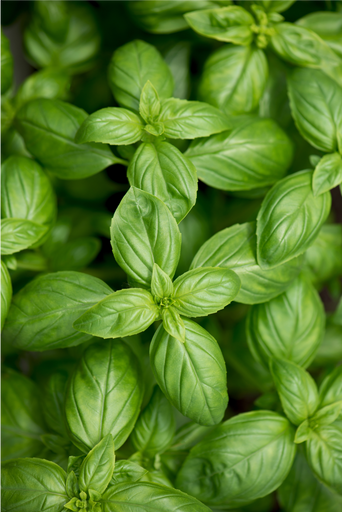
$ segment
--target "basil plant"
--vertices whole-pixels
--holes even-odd
[[[3,512],[226,512],[341,512],[342,506],[342,10],[340,2],[297,2],[293,0],[114,1],[80,2],[32,0],[25,2],[3,2],[1,42],[1,214],[2,502]]]

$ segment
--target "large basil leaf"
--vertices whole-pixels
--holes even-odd
[[[296,279],[283,294],[265,303],[253,306],[248,313],[246,330],[249,347],[255,359],[268,368],[269,359],[273,357],[286,359],[306,368],[311,363],[324,336],[325,315],[323,305],[315,288],[305,279],[301,277]],[[281,327],[286,325],[286,329]]]
[[[342,274],[342,226],[339,224],[324,224],[321,229],[317,238],[305,253],[305,271],[311,281],[319,286],[324,282],[338,275]],[[325,254],[330,254],[328,259]]]
[[[155,47],[141,40],[135,40],[126,44],[115,51],[112,58],[109,69],[109,84],[112,90],[114,96],[119,105],[125,107],[138,111],[141,93],[144,86],[148,80],[152,83],[161,99],[166,99],[172,95],[174,84],[173,78],[170,70],[158,51]]]
[[[283,482],[291,467],[295,453],[295,446],[293,442],[293,431],[287,419],[274,412],[266,411],[258,411],[241,414],[225,422],[209,434],[192,449],[178,475],[177,480],[177,486],[212,507],[224,509],[240,507],[273,491]]]
[[[5,94],[12,85],[13,77],[13,58],[11,52],[8,38],[4,35],[1,29],[1,95]]]
[[[247,124],[244,124],[231,132],[227,131],[204,139],[193,141],[185,154],[195,165],[199,178],[210,186],[225,190],[246,190],[271,185],[283,177],[292,160],[293,150],[291,142],[283,130],[272,119],[257,119]]]
[[[42,238],[46,233],[48,228],[32,221],[23,219],[10,218],[1,220],[1,255],[10,255],[28,248],[40,242]]]
[[[264,268],[275,267],[303,253],[310,246],[317,236],[322,225],[330,212],[331,200],[331,194],[327,192],[316,197],[313,196],[311,183],[312,171],[303,171],[292,175],[280,181],[267,193],[257,217],[257,259],[260,266]]]
[[[130,512],[134,510],[139,510],[142,512],[152,511],[165,512],[175,511],[180,512],[187,512],[191,510],[196,510],[196,512],[210,512],[210,509],[192,497],[185,494],[178,490],[153,483],[143,482],[137,482],[135,483],[127,482],[109,487],[102,497],[103,512]]]
[[[319,70],[297,69],[292,72],[288,78],[288,84],[290,103],[292,114],[298,129],[304,138],[315,147],[325,152],[332,152],[342,148],[342,88],[334,80],[327,76]]]
[[[313,178],[312,186],[314,195],[316,196],[328,191],[334,188],[342,182],[342,156],[336,152],[331,154],[325,155],[323,157],[319,162],[314,171]]]
[[[72,440],[77,447],[86,452],[97,444],[108,434],[112,434],[116,449],[120,448],[131,432],[138,416],[143,395],[141,372],[137,358],[127,344],[119,340],[96,343],[90,346],[84,353],[68,385],[65,408],[67,421]]]
[[[206,267],[194,269],[187,272],[176,279],[173,294],[174,306],[178,311],[182,315],[194,318],[211,314],[216,312],[228,305],[236,296],[240,288],[240,280],[234,272],[228,269]]]
[[[165,203],[176,219],[178,223],[184,218],[194,205],[196,201],[197,189],[197,182],[196,169],[192,162],[185,157],[176,147],[163,141],[154,143],[144,143],[140,145],[129,164],[127,176],[131,186],[144,190],[157,197]]]
[[[337,12],[321,11],[319,12],[313,12],[296,21],[296,24],[317,33],[328,45],[333,50],[342,57],[342,40],[341,36],[342,30],[342,12]]]
[[[65,486],[66,482],[66,473],[61,467],[54,463],[43,459],[26,459],[17,459],[4,463],[2,467],[2,507],[3,512],[34,512],[38,511],[45,512],[63,512],[65,504],[69,501]]]
[[[312,68],[320,69],[337,81],[342,86],[342,65],[340,57],[315,33],[303,27],[297,26],[291,23],[281,23],[274,26],[275,33],[271,38],[271,46],[280,57],[294,65]]]
[[[237,274],[241,281],[241,289],[234,300],[247,304],[256,304],[265,302],[282,293],[299,274],[301,266],[301,259],[297,258],[273,269],[263,269],[256,262],[256,244],[255,223],[236,224],[217,233],[203,244],[195,256],[191,264],[191,268],[204,267],[208,266],[229,268]]]
[[[216,108],[206,103],[171,98],[164,101],[161,106],[161,110],[157,121],[163,123],[165,136],[169,138],[184,139],[193,139],[199,137],[204,137],[227,130],[230,126],[229,120]]]
[[[141,139],[144,129],[144,125],[140,117],[134,113],[126,109],[108,107],[100,110],[90,115],[83,123],[77,133],[75,139],[77,143],[81,143],[95,142],[108,143],[114,145],[127,145],[135,143]]]
[[[50,181],[40,166],[31,159],[19,156],[11,156],[2,164],[1,173],[1,183],[2,187],[1,196],[1,210],[3,218],[14,218],[30,220],[44,227],[50,227],[56,216],[56,198]]]
[[[185,17],[191,28],[201,35],[221,41],[228,42],[238,45],[248,45],[252,43],[254,36],[250,26],[256,22],[253,17],[248,11],[241,7],[237,6],[231,6],[222,8],[204,10],[187,13]]]
[[[53,373],[44,386],[42,392],[42,403],[44,419],[51,430],[55,431],[64,438],[68,438],[68,436],[65,419],[64,408],[64,402],[66,387],[68,379],[68,372],[61,370],[60,371]]]
[[[130,288],[132,289],[120,290],[106,297],[97,304],[88,310],[79,318],[73,324],[76,329],[82,332],[103,338],[115,338],[134,335],[146,330],[159,316],[159,309],[155,303],[152,296],[148,291],[138,288]]]
[[[302,453],[298,452],[296,456],[294,464],[289,474],[286,479],[280,487],[277,492],[282,509],[286,512],[340,512],[342,505],[342,499],[332,492],[315,478]]]
[[[73,322],[85,311],[90,307],[113,292],[104,282],[92,276],[76,272],[66,272],[48,274],[38,277],[29,283],[14,296],[3,333],[4,339],[13,346],[21,349],[39,351],[74,346],[89,340],[91,336],[76,331],[73,327]]]
[[[317,408],[319,403],[317,387],[309,373],[299,366],[291,362],[284,359],[277,359],[275,358],[270,360],[270,367],[274,382],[280,398],[285,413],[292,423],[298,425],[308,418],[313,415]]]
[[[158,384],[169,401],[184,415],[200,424],[209,426],[219,423],[222,419],[226,409],[228,401],[225,363],[220,349],[215,339],[205,330],[197,324],[187,319],[183,319],[185,327],[185,344],[170,336],[161,325],[154,335],[150,348],[150,358],[153,371]]]
[[[80,470],[78,481],[79,485],[81,491],[87,491],[90,489],[102,494],[106,489],[113,476],[115,461],[114,444],[112,435],[108,434],[90,451],[82,463]]]
[[[157,454],[163,453],[171,443],[173,439],[175,431],[175,421],[172,407],[157,385],[154,389],[152,396],[148,404],[139,417],[132,433],[131,439],[135,448],[151,457]]]
[[[266,85],[268,74],[268,66],[265,54],[262,50],[249,46],[242,46],[226,45],[214,52],[209,58],[205,64],[199,88],[200,99],[222,109],[228,114],[245,114],[254,110],[258,105]]]
[[[123,162],[117,158],[108,147],[94,143],[81,145],[74,142],[75,135],[83,122],[88,116],[85,111],[73,105],[57,100],[42,98],[33,100],[25,104],[18,112],[15,123],[18,130],[24,139],[26,147],[35,158],[52,173],[61,179],[81,179],[97,173],[110,165]]]
[[[70,76],[64,71],[47,68],[34,73],[27,78],[19,88],[14,100],[16,109],[18,109],[27,102],[38,98],[67,99],[71,80]]]
[[[181,244],[181,236],[176,221],[167,207],[159,198],[132,186],[121,202],[114,215],[111,226],[111,242],[115,259],[122,268],[134,282],[150,289],[153,267],[156,262],[162,270],[172,278],[174,274],[179,260]]]
[[[68,9],[65,13],[64,24],[68,26],[65,40],[61,41],[56,40],[50,35],[49,30],[45,30],[45,21],[42,28],[39,18],[33,17],[32,21],[26,29],[24,33],[24,45],[26,53],[31,61],[39,67],[48,67],[65,69],[72,74],[80,73],[85,71],[93,66],[93,60],[100,48],[100,37],[94,17],[88,6],[71,4],[67,2]],[[54,13],[52,24],[56,27],[56,17]]]
[[[44,449],[40,436],[45,433],[46,429],[41,404],[41,397],[39,388],[35,383],[24,376],[11,370],[8,370],[3,374],[1,395],[2,399],[1,435],[2,441],[2,460],[6,460],[21,457],[31,457],[39,455]]]
[[[199,9],[199,10],[217,6],[216,1],[205,0],[201,0],[194,2],[191,0],[181,0],[176,2],[173,0],[165,0],[161,2],[158,0],[148,0],[143,2],[139,1],[132,1],[126,4],[135,21],[143,30],[154,33],[171,33],[186,29],[188,25],[183,16],[185,13]],[[225,0],[223,5],[230,5],[230,0]]]
[[[1,296],[1,330],[2,330],[9,310],[12,297],[12,285],[10,276],[7,267],[1,259],[0,266],[0,274],[1,292],[0,290]]]
[[[327,486],[342,496],[342,423],[338,421],[330,425],[325,425],[314,430],[305,445],[305,452],[307,460],[316,477]]]

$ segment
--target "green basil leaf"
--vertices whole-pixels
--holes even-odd
[[[316,239],[305,253],[305,266],[304,270],[314,284],[320,286],[325,282],[341,274],[342,272],[342,226],[338,224],[325,224],[322,227]],[[330,254],[328,259],[325,254]]]
[[[113,475],[115,463],[115,459],[114,444],[112,435],[108,434],[90,451],[82,463],[79,474],[78,481],[80,490],[85,492],[91,489],[96,491],[101,494],[105,491]]]
[[[265,54],[262,50],[249,46],[242,46],[226,45],[214,52],[206,62],[204,68],[199,87],[199,98],[221,109],[226,113],[237,115],[252,112],[258,105],[266,85],[268,74],[268,66]]]
[[[188,13],[184,16],[191,28],[201,35],[221,41],[228,42],[238,45],[248,45],[252,43],[254,34],[249,26],[255,23],[253,16],[248,11],[241,7],[237,6],[230,6],[216,9],[202,10]]]
[[[181,236],[176,221],[167,207],[159,198],[132,186],[116,210],[111,225],[111,242],[115,259],[124,271],[138,284],[150,289],[154,262],[158,264],[161,269],[172,278],[174,274],[179,260],[181,244]]]
[[[334,403],[342,400],[342,366],[338,366],[326,376],[321,385],[319,389],[320,406],[321,408]]]
[[[255,359],[268,369],[269,358],[283,358],[306,368],[313,359],[324,336],[325,316],[323,305],[315,288],[305,278],[301,277],[295,280],[284,293],[269,301],[252,307],[248,313],[246,329],[248,345]],[[286,325],[286,329],[281,327]]]
[[[1,275],[0,273],[1,292],[0,290],[1,296],[1,329],[2,331],[9,310],[12,297],[12,285],[10,276],[7,267],[2,260],[0,263],[0,269]]]
[[[309,465],[317,478],[329,488],[341,495],[342,495],[342,424],[337,422],[330,425],[322,426],[318,429],[315,429],[305,445],[305,454]]]
[[[257,222],[257,259],[260,266],[264,268],[270,268],[281,264],[301,254],[310,246],[317,236],[322,225],[330,212],[331,196],[328,192],[317,197],[313,196],[311,184],[312,176],[312,171],[303,171],[289,176],[278,182],[267,194],[258,213]]]
[[[133,483],[144,480],[144,476],[145,478],[149,471],[143,468],[136,463],[129,460],[120,460],[116,462],[113,476],[111,482],[112,485],[117,485],[123,483]]]
[[[26,219],[34,222],[44,227],[50,227],[55,220],[57,201],[50,181],[40,166],[31,159],[19,156],[11,156],[2,164],[1,173],[1,207],[2,217],[7,218],[11,218]]]
[[[19,88],[14,100],[16,109],[18,109],[28,102],[34,99],[41,98],[60,99],[62,100],[67,99],[69,91],[71,79],[67,73],[57,69],[58,70],[47,68],[39,71],[29,76]]]
[[[64,400],[67,382],[68,380],[68,372],[61,370],[60,371],[53,373],[44,386],[42,392],[42,401],[43,413],[46,423],[52,431],[55,431],[63,437],[68,439],[68,436],[65,419],[64,408]]]
[[[272,119],[257,119],[247,124],[244,124],[231,132],[227,131],[204,139],[197,140],[192,142],[185,154],[196,167],[199,178],[210,186],[224,190],[246,190],[271,185],[283,177],[291,164],[293,152],[292,143],[283,130]]]
[[[158,51],[155,47],[141,40],[136,40],[130,42],[119,48],[114,53],[109,68],[109,84],[116,100],[120,106],[125,107],[139,111],[139,103],[142,90],[148,80],[152,83],[156,90],[160,99],[165,99],[171,96],[173,91],[174,85],[173,78],[169,68]]]
[[[177,311],[174,307],[166,307],[161,309],[161,315],[163,323],[163,326],[165,330],[170,336],[175,338],[183,343],[185,342],[185,328],[184,323],[182,319]]]
[[[47,227],[28,220],[22,219],[10,218],[1,220],[1,255],[10,255],[28,248],[42,241],[43,235],[45,235],[48,229]]]
[[[7,460],[19,457],[31,457],[38,456],[43,450],[43,445],[40,436],[45,433],[46,429],[41,404],[41,397],[39,388],[34,382],[22,375],[12,370],[7,370],[2,377],[2,388],[1,392],[2,402],[1,434],[2,442],[2,460]]]
[[[318,409],[311,419],[310,417],[309,423],[312,429],[316,429],[323,425],[328,425],[335,422],[340,415],[342,411],[342,400],[332,403],[324,407]]]
[[[273,49],[280,57],[294,65],[312,68],[321,70],[342,85],[342,65],[341,60],[337,54],[315,33],[303,27],[295,25],[291,23],[280,23],[273,27],[275,33],[271,38],[271,45]]]
[[[52,253],[49,253],[48,264],[50,269],[54,271],[73,270],[79,270],[88,266],[96,257],[100,251],[101,247],[101,242],[98,238],[92,237],[83,237],[60,244],[54,244]],[[45,249],[45,244],[42,249]]]
[[[234,301],[248,304],[256,304],[265,302],[282,293],[299,274],[301,266],[301,258],[296,258],[273,269],[263,269],[256,262],[256,244],[255,223],[237,224],[218,232],[203,244],[193,259],[190,268],[204,267],[208,266],[229,268],[237,274],[241,281],[241,288]]]
[[[184,415],[202,425],[210,426],[218,423],[222,420],[228,401],[225,363],[220,349],[215,339],[205,330],[197,324],[184,318],[185,332],[185,344],[169,335],[161,325],[154,335],[150,348],[150,358],[154,375],[159,386],[169,401]]]
[[[173,300],[175,301],[173,307],[175,307],[181,315],[195,318],[215,313],[229,304],[236,296],[240,288],[240,280],[234,272],[228,269],[206,267],[191,270],[177,278],[174,284]]]
[[[262,6],[267,13],[277,12],[278,13],[282,12],[288,9],[291,5],[295,3],[296,0],[278,0],[275,2],[272,0],[252,0],[254,4]]]
[[[72,498],[78,495],[79,491],[78,480],[73,470],[70,473],[68,468],[68,473],[66,483],[66,490],[69,497],[70,498]]]
[[[153,483],[143,482],[138,482],[134,483],[126,482],[108,488],[101,500],[103,512],[129,512],[135,509],[143,511],[152,510],[157,510],[160,512],[170,512],[171,510],[179,512],[186,512],[192,509],[198,512],[211,512],[208,508],[194,498],[185,494],[178,490]]]
[[[172,407],[161,391],[158,386],[155,386],[152,396],[148,404],[139,417],[131,436],[132,442],[135,448],[151,457],[157,454],[163,453],[170,445],[173,439],[175,431],[175,420]]]
[[[173,44],[164,55],[165,61],[170,69],[173,76],[175,85],[173,95],[174,98],[187,99],[189,96],[191,84],[190,61],[190,52],[191,50],[190,43],[185,41],[180,41]]]
[[[143,386],[141,386],[141,371],[137,358],[127,344],[119,340],[96,343],[87,348],[71,378],[67,391],[65,408],[67,421],[72,441],[80,450],[87,451],[95,446],[108,434],[112,434],[116,449],[120,448],[131,432],[138,416],[143,395]]]
[[[158,141],[154,143],[142,143],[135,153],[128,167],[127,176],[131,186],[142,189],[159,198],[165,203],[176,219],[178,223],[185,217],[194,205],[196,201],[197,191],[197,180],[196,169],[192,162],[187,158],[174,146],[164,141]]]
[[[15,347],[26,350],[41,351],[74,346],[89,340],[91,336],[76,331],[73,327],[73,323],[83,312],[103,298],[114,292],[101,280],[89,275],[75,272],[59,272],[40,276],[26,285],[14,296],[3,333],[4,340]]]
[[[293,442],[293,431],[287,419],[272,411],[257,411],[241,414],[225,422],[208,435],[192,449],[185,461],[177,478],[177,486],[212,507],[219,508],[231,508],[240,507],[268,494],[277,488],[285,479],[292,465],[295,453],[295,446]]]
[[[314,197],[326,192],[334,188],[342,182],[342,158],[339,153],[335,152],[335,153],[324,155],[318,164],[314,171],[312,185]]]
[[[302,443],[306,441],[310,438],[312,433],[312,429],[310,425],[309,420],[304,420],[297,428],[294,440],[295,443],[298,444]]]
[[[4,512],[33,512],[38,511],[45,512],[63,512],[65,504],[69,501],[65,486],[66,482],[66,474],[64,470],[55,463],[41,459],[30,459],[26,458],[8,461],[2,465],[2,506]]]
[[[100,110],[90,115],[83,123],[76,134],[75,141],[80,144],[90,142],[95,142],[108,143],[114,145],[127,145],[132,144],[140,140],[143,134],[144,126],[140,117],[127,109],[109,107]]]
[[[280,398],[285,413],[292,423],[298,425],[315,413],[319,403],[317,387],[309,373],[299,366],[291,362],[284,359],[277,359],[275,358],[270,360],[270,367],[274,382]]]
[[[69,439],[55,434],[45,434],[40,437],[45,446],[55,454],[67,457],[67,453],[69,452],[71,443],[70,443]],[[61,463],[59,465],[63,466]]]
[[[313,12],[296,21],[296,24],[312,31],[319,35],[331,49],[335,51],[342,58],[342,40],[341,36],[342,30],[342,12],[336,12],[322,11],[320,12]]]
[[[134,335],[144,331],[159,317],[159,310],[153,299],[153,296],[148,291],[138,288],[131,288],[133,289],[120,290],[109,295],[88,310],[73,323],[74,328],[82,332],[103,338],[115,338]]]
[[[56,3],[49,3],[37,4],[39,3],[34,4],[34,15],[39,19],[40,23],[49,36],[55,40],[60,42],[65,41],[69,25],[67,2],[63,1]]]
[[[141,93],[139,105],[139,110],[140,116],[144,119],[146,123],[152,123],[159,114],[161,106],[158,94],[152,83],[148,80],[144,86]]]
[[[25,51],[29,58],[35,65],[35,67],[47,67],[65,69],[71,74],[81,73],[87,70],[93,66],[93,61],[100,48],[100,36],[98,29],[92,10],[86,5],[71,4],[67,2],[68,9],[64,22],[68,27],[64,42],[56,40],[50,35],[50,26],[45,28],[45,18],[43,28],[39,20],[35,16],[24,32],[24,43]],[[55,15],[52,24],[56,27]]]
[[[170,297],[173,291],[173,285],[172,281],[166,273],[155,263],[153,267],[152,277],[151,284],[151,292],[155,299],[159,300]]]
[[[12,84],[13,80],[13,57],[11,53],[10,46],[8,38],[4,34],[1,29],[1,95],[5,94],[10,88]]]
[[[319,70],[297,69],[292,72],[288,78],[288,83],[291,111],[297,127],[301,134],[310,144],[324,152],[333,152],[342,147],[342,89],[334,80],[327,76]]]
[[[227,130],[230,126],[229,120],[216,108],[206,103],[171,98],[162,102],[160,114],[158,118],[159,122],[163,123],[165,136],[170,138],[183,139],[193,139],[199,137],[204,137]]]
[[[281,507],[286,512],[340,512],[342,504],[342,499],[332,492],[315,478],[302,453],[298,451],[293,465],[288,476],[280,487],[277,492]]]
[[[85,111],[67,103],[57,100],[42,98],[27,102],[18,112],[15,123],[18,130],[24,139],[27,149],[38,161],[52,173],[62,179],[79,179],[94,175],[110,165],[124,162],[114,155],[107,146],[96,144],[81,145],[74,142],[75,135],[83,122],[88,117]]]

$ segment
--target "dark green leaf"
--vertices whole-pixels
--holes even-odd
[[[226,116],[217,109],[205,103],[171,98],[162,102],[160,114],[158,118],[159,122],[163,123],[165,136],[170,138],[183,139],[193,139],[199,137],[203,137],[226,130],[230,127],[230,123]]]
[[[152,83],[161,99],[169,98],[172,94],[174,85],[171,73],[167,65],[163,60],[157,49],[151,45],[141,40],[136,40],[126,44],[115,51],[112,58],[109,69],[109,83],[115,98],[120,106],[127,107],[138,111],[141,93],[144,86],[148,80]]]
[[[24,376],[16,372],[7,370],[3,375],[1,396],[2,398],[2,416],[1,420],[2,440],[2,460],[7,460],[19,457],[32,457],[37,456],[42,452],[44,447],[40,437],[46,430],[41,403],[41,397],[39,388],[35,383]]]
[[[129,165],[127,175],[131,186],[139,188],[154,195],[163,201],[168,207],[178,222],[184,218],[194,205],[196,201],[197,189],[197,180],[196,169],[192,162],[183,155],[175,146],[163,141],[152,143],[145,143],[141,144],[135,153]]]
[[[300,271],[301,265],[301,259],[297,258],[273,269],[263,269],[257,264],[256,257],[256,244],[255,223],[247,223],[243,224],[236,224],[217,233],[203,244],[197,253],[191,264],[191,268],[204,267],[208,266],[229,268],[237,274],[241,281],[241,288],[235,299],[237,302],[241,302],[247,304],[256,304],[265,302],[275,297],[284,291],[297,276]]]
[[[124,443],[132,430],[138,416],[143,395],[143,387],[141,383],[141,372],[137,358],[126,343],[118,340],[93,344],[85,351],[69,383],[66,398],[66,416],[72,440],[81,450],[86,452],[97,444],[108,434],[112,434],[116,450]]]
[[[127,145],[132,144],[140,140],[144,132],[144,125],[140,117],[134,113],[126,109],[108,107],[100,110],[92,114],[85,120],[76,134],[75,141],[80,144],[92,142],[108,143],[114,145]]]
[[[40,351],[73,346],[89,340],[91,336],[76,331],[73,327],[73,322],[85,311],[90,307],[113,292],[104,282],[90,275],[74,272],[59,272],[41,276],[32,281],[23,288],[14,296],[3,334],[4,340],[19,349]]]
[[[8,38],[4,35],[1,29],[1,95],[5,94],[12,85],[13,77],[13,58],[11,53],[10,46]]]
[[[18,113],[16,119],[16,126],[19,132],[23,136],[27,149],[40,163],[56,176],[62,179],[81,179],[97,173],[110,165],[124,162],[114,155],[107,146],[96,144],[77,144],[74,140],[76,133],[87,116],[85,111],[77,107],[62,101],[42,98],[31,101],[23,106]]]
[[[147,329],[159,316],[159,310],[153,299],[152,295],[148,291],[138,288],[131,288],[133,289],[122,290],[112,293],[88,310],[74,322],[74,328],[82,332],[103,338],[115,338],[134,335]]]
[[[249,46],[242,46],[226,45],[213,53],[209,58],[205,64],[199,88],[200,99],[222,109],[228,114],[245,114],[251,112],[257,107],[266,85],[268,74],[268,66],[265,54],[262,50]]]
[[[297,278],[284,293],[269,301],[262,304],[253,306],[249,311],[246,330],[249,347],[255,359],[268,368],[269,359],[273,357],[287,359],[305,368],[311,363],[322,340],[324,333],[325,317],[323,305],[315,288],[305,278]]]
[[[42,459],[26,459],[9,460],[2,466],[2,508],[3,512],[47,512],[63,512],[65,504],[69,501],[65,486],[66,482],[66,474],[64,470],[56,464]]]
[[[158,384],[169,401],[184,415],[200,424],[209,426],[219,423],[223,417],[228,401],[226,381],[226,370],[224,360],[220,349],[216,341],[210,334],[197,324],[184,318],[185,332],[185,344],[171,336],[160,326],[153,338],[150,348],[150,355],[152,368]]]
[[[2,330],[9,310],[12,297],[12,285],[10,276],[7,267],[2,260],[0,264],[0,268],[1,276],[0,274],[1,292],[1,330]]]
[[[65,392],[68,378],[68,372],[61,370],[60,371],[53,373],[44,386],[42,392],[42,403],[44,419],[51,430],[55,431],[66,439],[68,436],[65,420],[64,405]]]
[[[192,449],[177,477],[177,486],[212,507],[219,508],[231,508],[240,507],[275,490],[283,481],[287,475],[292,465],[295,453],[295,446],[293,442],[293,431],[287,419],[274,412],[259,411],[240,414],[225,422],[208,435]]]
[[[181,241],[181,236],[176,222],[170,211],[162,201],[156,197],[132,186],[121,202],[114,215],[111,226],[111,242],[115,259],[132,280],[143,287],[150,288],[154,263],[158,264],[161,269],[172,278],[174,274],[179,260]]]
[[[312,171],[302,171],[281,180],[268,192],[263,202],[257,218],[257,259],[260,266],[264,268],[271,268],[281,264],[303,253],[313,242],[317,236],[322,225],[330,212],[331,196],[328,192],[317,197],[313,196],[311,183],[312,177]]]
[[[305,271],[313,283],[321,286],[322,283],[338,275],[342,274],[342,226],[338,224],[325,224],[322,227],[317,237],[313,243],[305,253]],[[329,258],[325,257],[329,253]]]
[[[283,130],[272,119],[257,119],[247,124],[244,124],[231,132],[226,132],[193,142],[185,154],[196,167],[199,178],[210,186],[225,190],[247,190],[270,185],[282,178],[291,163],[293,150],[291,142]]]

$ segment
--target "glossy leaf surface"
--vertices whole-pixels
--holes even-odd
[[[78,481],[80,490],[85,492],[91,489],[101,494],[105,491],[110,481],[111,481],[114,470],[115,461],[114,444],[112,435],[108,434],[90,451],[82,463],[80,470]]]
[[[48,228],[29,220],[13,218],[1,219],[1,255],[10,255],[28,248],[38,243],[46,233]]]
[[[313,192],[315,196],[319,195],[328,191],[332,189],[341,183],[342,183],[342,158],[339,153],[335,152],[335,153],[324,155],[316,167],[313,176]]]

